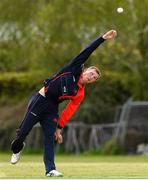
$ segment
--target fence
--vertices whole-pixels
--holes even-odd
[[[56,150],[59,151],[62,149],[66,152],[71,152],[80,153],[78,152],[89,150],[87,151],[99,149],[102,144],[103,144],[113,136],[114,129],[116,126],[116,124],[94,124],[90,125],[82,123],[70,123],[64,128],[63,133],[64,143],[61,145],[56,145]],[[33,148],[37,149],[42,147],[43,140],[42,137],[42,132],[40,126],[35,126],[34,128],[27,139],[27,142],[28,148]]]

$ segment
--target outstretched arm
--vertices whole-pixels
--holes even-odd
[[[66,67],[68,67],[69,69],[69,67],[73,68],[81,66],[88,58],[97,47],[99,47],[100,44],[105,40],[114,39],[112,38],[116,37],[117,33],[115,30],[111,30],[109,31],[102,36],[98,38],[94,41],[82,51],[81,52],[81,53],[72,60]]]

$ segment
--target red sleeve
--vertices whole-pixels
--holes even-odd
[[[82,89],[78,91],[77,95],[71,100],[61,114],[58,121],[58,126],[59,128],[63,128],[75,112],[78,108],[80,104],[84,98],[84,88],[82,88]]]

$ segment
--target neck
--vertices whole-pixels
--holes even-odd
[[[80,78],[80,81],[79,81],[82,86],[86,85],[85,84],[82,78]]]
[[[83,81],[83,73],[81,73],[79,80],[79,82],[81,86],[85,86],[86,83]]]

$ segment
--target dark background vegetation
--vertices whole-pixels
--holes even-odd
[[[148,50],[148,15],[147,11],[148,7],[148,0],[106,0],[102,1],[96,0],[29,0],[1,0],[0,3],[0,116],[0,135],[6,133],[6,129],[13,129],[12,134],[14,134],[14,130],[17,126],[22,117],[26,107],[27,102],[31,95],[40,89],[43,85],[43,80],[55,73],[75,56],[88,44],[98,36],[111,29],[116,29],[119,35],[115,40],[106,42],[94,52],[87,62],[85,66],[94,65],[99,67],[102,73],[102,79],[95,84],[89,85],[86,89],[86,98],[82,105],[72,119],[74,121],[82,121],[86,123],[106,123],[114,121],[116,108],[125,102],[131,97],[135,100],[148,100]],[[120,6],[124,8],[124,13],[118,14],[116,10]],[[63,103],[61,110],[65,105]]]

